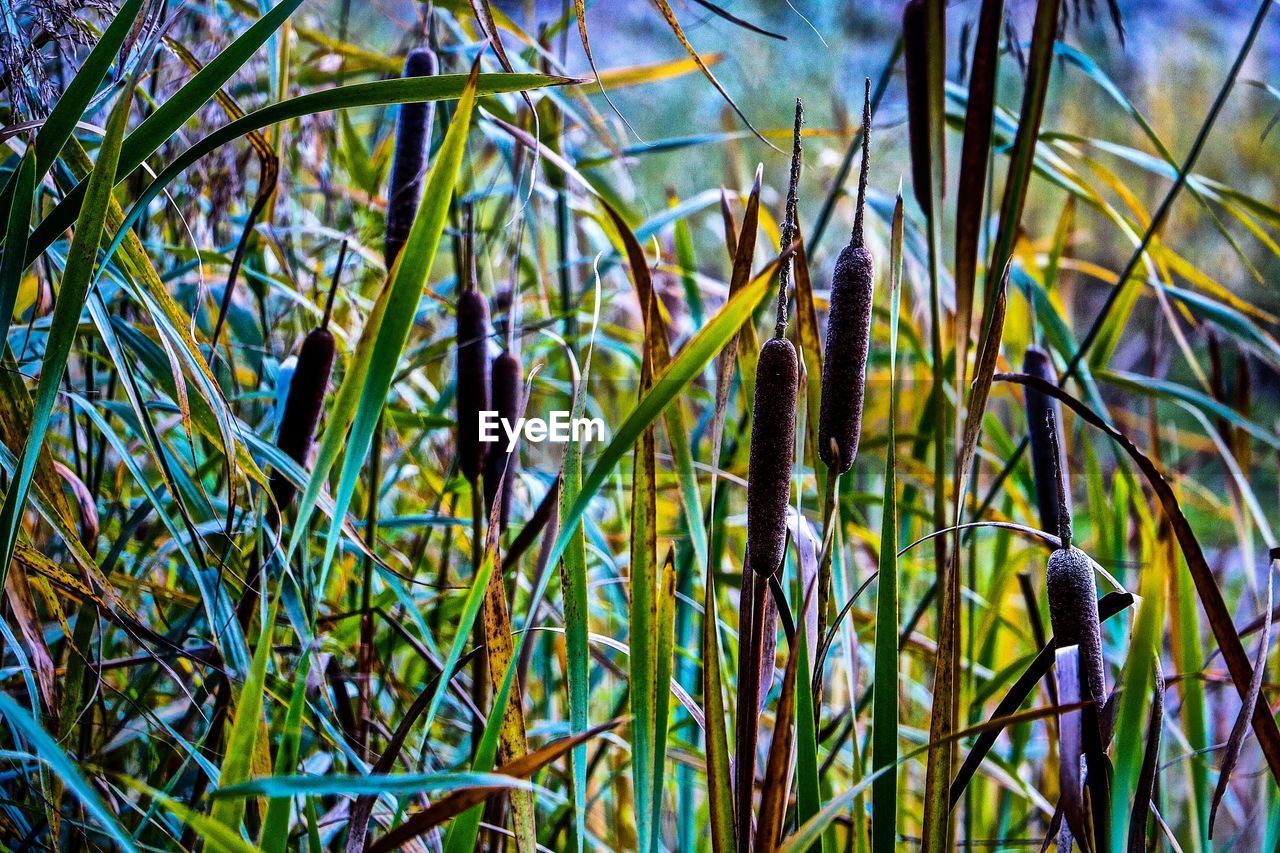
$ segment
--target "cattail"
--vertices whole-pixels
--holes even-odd
[[[1056,535],[1064,523],[1068,523],[1071,510],[1070,493],[1063,489],[1064,499],[1059,500],[1059,472],[1066,472],[1066,461],[1057,431],[1061,418],[1058,401],[1029,386],[1024,390],[1033,476],[1041,528]],[[1026,350],[1022,367],[1023,372],[1053,384],[1058,382],[1048,354],[1038,347],[1032,346]],[[1069,518],[1064,519],[1059,517],[1063,507]]]
[[[1073,527],[1066,484],[1068,479],[1064,453],[1060,444],[1055,411],[1049,407],[1045,413],[1043,437],[1046,441],[1054,494],[1058,508],[1056,532],[1061,546],[1050,555],[1046,572],[1046,586],[1051,621],[1056,643],[1059,648],[1075,645],[1079,647],[1081,694],[1084,699],[1095,701],[1099,710],[1107,698],[1101,646],[1100,622],[1093,566],[1086,554],[1072,545]]]
[[[1101,645],[1100,624],[1095,579],[1091,562],[1085,553],[1074,547],[1056,549],[1049,558],[1046,574],[1046,584],[1050,618],[1057,647],[1079,646],[1081,693],[1083,699],[1094,701],[1100,710],[1106,699],[1106,686]]]
[[[925,216],[931,215],[932,201],[932,165],[929,93],[930,83],[930,64],[927,19],[928,11],[924,0],[908,0],[903,9],[902,27],[910,152],[914,194]]]
[[[488,306],[484,296],[475,288],[475,267],[471,215],[469,210],[464,212],[463,268],[460,272],[460,280],[463,284],[456,307],[456,380],[457,434],[459,466],[466,479],[474,484],[482,470],[486,445],[479,440],[480,412],[490,409],[490,390],[487,348],[490,327]]]
[[[763,577],[771,576],[781,563],[786,541],[786,514],[789,502],[794,453],[796,406],[798,387],[798,359],[793,345],[784,336],[790,259],[783,262],[779,270],[779,287],[775,335],[763,345],[759,354],[754,400],[747,496],[747,523],[748,557],[752,571]],[[797,99],[791,178],[781,239],[782,252],[788,252],[794,238],[796,193],[801,158],[800,133],[803,107]]]
[[[434,112],[434,101],[403,103],[399,108],[395,144],[387,194],[387,210],[385,232],[384,255],[387,268],[391,268],[407,240],[419,203]],[[434,76],[437,72],[437,60],[429,48],[421,47],[409,51],[402,77],[417,77]]]
[[[874,280],[873,260],[865,245],[864,234],[865,197],[869,173],[870,83],[867,79],[863,112],[863,155],[853,230],[850,243],[842,250],[837,260],[832,280],[822,377],[822,386],[818,433],[818,451],[821,458],[834,472],[842,474],[850,470],[857,455],[865,392],[865,377],[871,329]]]
[[[277,430],[276,446],[300,465],[305,466],[322,410],[335,356],[335,339],[328,327],[337,288],[347,253],[347,242],[343,241],[320,326],[310,331],[304,339],[289,384],[289,388]],[[270,480],[270,486],[276,506],[281,509],[291,501],[296,492],[295,485],[275,469]]]
[[[501,492],[498,517],[501,530],[506,531],[511,506],[513,485],[519,465],[519,456],[516,450],[508,450],[508,444],[504,437],[496,446],[490,448],[485,457],[484,489],[487,512],[492,515],[494,501],[501,483]],[[518,355],[512,349],[507,349],[491,361],[491,387],[492,405],[499,418],[514,423],[521,416],[523,384],[522,365]]]

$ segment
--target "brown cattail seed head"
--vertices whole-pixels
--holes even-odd
[[[506,530],[512,499],[512,490],[519,464],[518,451],[507,449],[508,443],[503,439],[488,449],[485,458],[484,492],[487,511],[492,517],[494,501],[500,484],[502,488],[499,505],[499,518],[500,530]],[[519,357],[511,351],[506,351],[493,359],[491,369],[491,385],[492,405],[499,418],[514,424],[521,414],[523,389],[522,366]]]
[[[457,432],[459,466],[464,476],[473,483],[481,473],[486,445],[479,440],[480,412],[490,408],[490,391],[487,348],[487,340],[490,333],[488,305],[484,297],[473,288],[462,291],[459,295],[456,313],[456,386]]]
[[[299,464],[305,466],[321,414],[335,356],[335,342],[333,334],[324,326],[312,330],[304,339],[290,385],[277,433],[277,447]],[[277,471],[273,471],[270,481],[271,490],[277,506],[283,507],[290,502],[296,491],[295,486]]]
[[[855,222],[850,242],[838,257],[832,280],[822,376],[822,387],[817,450],[822,460],[839,475],[851,469],[857,453],[865,394],[865,375],[871,331],[874,279],[873,259],[864,244],[864,208],[869,169],[870,103],[870,81],[866,80],[863,120],[863,158],[860,173]]]
[[[837,473],[843,474],[851,468],[857,453],[865,394],[866,372],[871,328],[874,276],[872,257],[865,247],[849,244],[838,257],[832,281],[822,376],[822,387],[818,434],[818,451],[823,461]]]
[[[387,268],[391,268],[407,240],[419,204],[423,183],[435,103],[428,101],[400,104],[397,122],[395,145],[387,193],[387,210],[385,234],[384,255]],[[431,76],[437,74],[437,62],[433,53],[424,47],[411,50],[406,59],[403,78]]]
[[[771,576],[782,562],[786,540],[786,517],[789,501],[794,456],[796,405],[798,386],[798,359],[793,345],[786,338],[772,338],[763,345],[759,356],[755,391],[747,492],[747,552],[750,568],[761,576]]]
[[[1106,698],[1105,673],[1101,647],[1100,624],[1093,567],[1087,555],[1077,548],[1056,549],[1049,557],[1046,574],[1046,585],[1052,629],[1058,647],[1077,645],[1079,649],[1081,688],[1081,697],[1097,702],[1100,709]]]
[[[1061,426],[1060,406],[1056,400],[1027,385],[1025,389],[1025,400],[1032,468],[1038,511],[1042,530],[1059,536],[1064,523],[1070,525],[1071,504],[1069,491],[1064,488],[1065,504],[1060,508],[1059,479],[1065,484],[1067,473],[1065,454],[1060,432]],[[1057,379],[1048,354],[1040,348],[1033,346],[1027,349],[1022,366],[1023,372],[1056,385]]]
[[[927,10],[924,0],[908,0],[904,7],[902,24],[909,139],[914,193],[918,203],[926,215],[931,215],[932,197],[931,131],[929,124],[929,90],[930,82],[927,28]]]

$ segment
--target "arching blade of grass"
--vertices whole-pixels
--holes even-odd
[[[999,702],[990,719],[991,722],[1008,717],[1016,712],[1027,699],[1040,681],[1049,673],[1054,662],[1056,645],[1051,640],[1041,649]],[[983,730],[970,749],[951,786],[949,798],[951,807],[955,807],[968,784],[995,743],[1001,727],[991,727]],[[1099,599],[1099,618],[1104,622],[1131,606],[1135,600],[1132,594],[1112,592]]]
[[[845,816],[851,806],[859,796],[875,783],[888,769],[881,769],[864,777],[850,788],[828,801],[819,814],[800,826],[779,848],[779,853],[802,853],[819,841],[823,832],[835,822]],[[953,733],[947,737],[949,741],[956,741],[992,729],[1000,729],[1044,718],[1056,716],[1078,709],[1081,705],[1070,706],[1058,705],[1036,708],[988,721]],[[902,755],[897,762],[899,766],[937,748],[943,744],[927,743]]]
[[[299,506],[299,512],[288,552],[292,553],[304,531],[317,494],[330,472],[321,461],[331,465],[341,447],[344,459],[335,495],[335,509],[319,574],[318,590],[323,590],[340,536],[341,523],[352,498],[376,426],[411,329],[417,305],[434,262],[459,173],[474,109],[479,66],[477,61],[425,183],[423,195],[408,240],[385,285],[385,308],[377,323],[367,325],[360,341],[372,340],[365,363],[352,363],[339,394],[340,400],[350,399],[344,393],[351,382],[360,396],[351,414],[336,411],[331,415],[308,487]],[[352,418],[349,435],[346,429],[347,417]]]
[[[386,849],[393,844],[401,844],[410,839],[421,835],[471,808],[482,804],[505,790],[519,790],[519,786],[501,787],[484,783],[478,779],[474,783],[456,790],[414,815],[378,842],[371,850]],[[497,768],[491,775],[499,778],[526,779],[572,750],[602,733],[618,726],[623,721],[613,720],[593,727],[581,733],[549,743],[521,758]],[[482,774],[452,774],[456,776],[477,776]]]
[[[124,779],[125,784],[136,789],[152,798],[163,808],[168,811],[185,824],[189,824],[204,842],[205,848],[213,853],[259,853],[259,848],[244,840],[237,829],[229,828],[217,820],[194,810],[177,800],[136,780]]]
[[[77,797],[93,820],[125,853],[133,853],[136,849],[129,836],[117,822],[114,812],[105,804],[54,740],[36,721],[7,694],[0,692],[0,716],[30,744],[36,755],[60,777],[64,786]]]
[[[134,225],[145,215],[147,207],[183,172],[206,155],[250,132],[295,118],[329,111],[421,101],[436,101],[460,98],[466,90],[469,75],[441,75],[434,77],[414,77],[348,85],[306,94],[265,106],[219,128],[192,145],[166,166],[146,188],[131,207],[124,221],[122,231],[114,237],[113,246],[123,239],[123,230]],[[574,79],[533,74],[479,74],[474,88],[475,95],[503,93],[578,82]],[[44,235],[45,224],[51,221],[60,208],[55,209],[31,238],[38,245],[27,253],[30,260],[35,251],[43,251],[56,235]]]
[[[11,561],[31,480],[46,434],[91,283],[107,207],[116,178],[121,145],[130,110],[133,80],[129,80],[111,113],[95,167],[89,179],[84,204],[69,247],[61,285],[50,322],[48,339],[33,405],[30,431],[18,467],[8,486],[0,513],[0,586]]]
[[[697,64],[703,74],[743,122],[761,142],[778,151],[754,126],[743,111],[728,93],[689,41],[667,0],[654,0],[655,4],[675,36],[693,61]]]

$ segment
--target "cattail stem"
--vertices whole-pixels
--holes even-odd
[[[860,169],[855,211],[855,216],[850,245],[854,248],[864,247],[864,221],[865,201],[869,178],[869,142],[871,122],[871,81],[869,77],[865,79],[865,87],[861,134],[862,138],[862,160]]]
[[[780,231],[780,252],[787,253],[795,239],[796,222],[797,191],[802,159],[802,139],[803,107],[801,99],[796,98],[793,134],[793,144],[788,189],[785,205],[784,218]],[[793,260],[788,257],[779,267],[779,281],[776,313],[775,338],[782,338],[785,333],[787,318],[788,287]]]
[[[327,296],[321,323],[321,328],[328,328],[335,302],[337,287],[344,269],[348,251],[349,240],[344,238],[340,246],[339,255],[331,281],[329,292]]]

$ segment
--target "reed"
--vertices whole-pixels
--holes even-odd
[[[797,354],[791,342],[784,337],[790,264],[788,259],[779,268],[779,282],[774,336],[764,343],[759,354],[753,407],[747,490],[747,546],[744,572],[738,667],[739,687],[737,696],[735,794],[737,849],[742,853],[751,849],[751,819],[759,720],[761,667],[773,622],[766,618],[770,598],[769,581],[783,562],[787,537],[786,523],[794,459],[796,412],[799,375]],[[789,253],[795,234],[796,193],[801,161],[802,104],[798,98],[796,104],[790,181],[780,241],[782,252]]]

